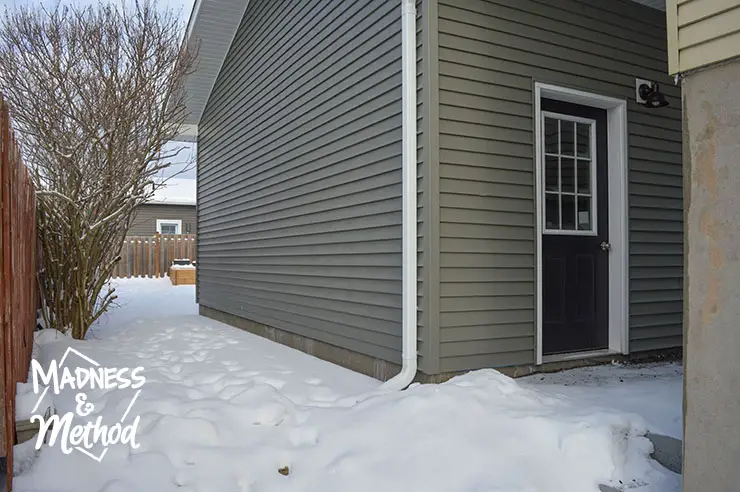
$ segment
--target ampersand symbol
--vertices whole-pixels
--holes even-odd
[[[90,415],[94,409],[94,405],[86,401],[87,397],[85,393],[78,393],[75,397],[75,401],[77,402],[76,411],[78,415],[84,417]]]

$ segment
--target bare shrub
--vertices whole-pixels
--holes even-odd
[[[133,5],[105,4],[89,7],[61,6],[48,10],[42,7],[25,7],[6,12],[0,24],[0,84],[7,97],[19,132],[25,161],[32,170],[38,194],[38,231],[43,254],[43,273],[40,278],[46,325],[71,333],[74,338],[83,339],[90,325],[107,310],[116,295],[108,283],[136,207],[148,200],[163,182],[157,179],[183,147],[164,152],[163,146],[177,136],[186,116],[183,78],[194,69],[195,52],[181,45],[183,27],[176,12],[160,9],[155,3],[137,3]]]

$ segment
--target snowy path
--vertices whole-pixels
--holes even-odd
[[[522,385],[493,371],[477,371],[441,385],[417,385],[404,392],[378,395],[353,405],[350,396],[376,389],[379,382],[253,335],[197,316],[192,286],[171,287],[168,280],[131,280],[120,283],[121,308],[100,323],[84,343],[42,334],[41,362],[58,359],[70,345],[107,367],[144,366],[147,381],[131,413],[142,417],[137,436],[138,450],[115,444],[100,464],[77,451],[65,456],[58,447],[46,448],[16,477],[14,490],[22,492],[181,492],[350,491],[417,492],[597,492],[597,483],[626,484],[625,490],[664,492],[680,491],[680,479],[647,459],[651,444],[641,435],[662,414],[656,410],[645,418],[623,412],[637,409],[608,404],[614,395],[607,385],[595,385],[601,396],[587,390],[574,391],[533,377]],[[121,419],[133,390],[88,391],[91,403],[106,422]],[[59,414],[75,409],[74,390],[54,397]]]
[[[610,365],[582,368],[551,374],[540,374],[517,380],[522,386],[534,388],[541,392],[552,395],[558,395],[578,401],[584,405],[604,406],[640,415],[647,421],[652,432],[668,435],[678,439],[682,438],[682,420],[683,368],[679,362],[630,365]]]
[[[168,382],[189,387],[198,387],[210,397],[218,397],[219,383],[213,380],[227,378],[231,387],[248,383],[265,384],[280,390],[281,394],[297,404],[303,404],[309,401],[331,401],[348,394],[359,393],[375,387],[379,382],[371,378],[323,361],[249,333],[222,324],[197,315],[194,286],[171,286],[168,279],[133,279],[121,282],[119,308],[101,320],[87,337],[95,341],[99,341],[121,353],[133,354],[146,369],[160,370]]]

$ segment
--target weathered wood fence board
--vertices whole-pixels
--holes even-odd
[[[172,235],[158,234],[154,236],[128,236],[125,240],[121,252],[121,259],[114,270],[113,277],[118,278],[144,277],[148,278],[165,277],[168,273],[169,267],[174,259],[188,259],[192,261],[196,261],[196,235]]]
[[[36,324],[37,292],[37,275],[36,196],[27,168],[23,163],[13,135],[7,106],[0,96],[0,199],[2,230],[0,237],[0,331],[0,353],[2,357],[0,364],[0,389],[2,420],[2,456],[6,456],[7,472],[7,491],[12,490],[13,448],[15,441],[15,408],[16,382],[26,382],[28,374],[33,345],[33,334]]]

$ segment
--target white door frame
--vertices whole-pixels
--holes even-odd
[[[628,250],[627,186],[628,180],[627,104],[624,100],[564,87],[535,82],[534,88],[535,118],[535,173],[536,190],[535,194],[536,242],[536,363],[591,357],[602,354],[615,353],[627,354],[629,349],[628,274],[629,263]],[[609,256],[609,330],[607,350],[592,352],[576,352],[572,354],[543,357],[542,349],[543,311],[542,286],[543,181],[542,117],[541,98],[551,99],[607,110],[608,172],[609,241],[611,245]]]

